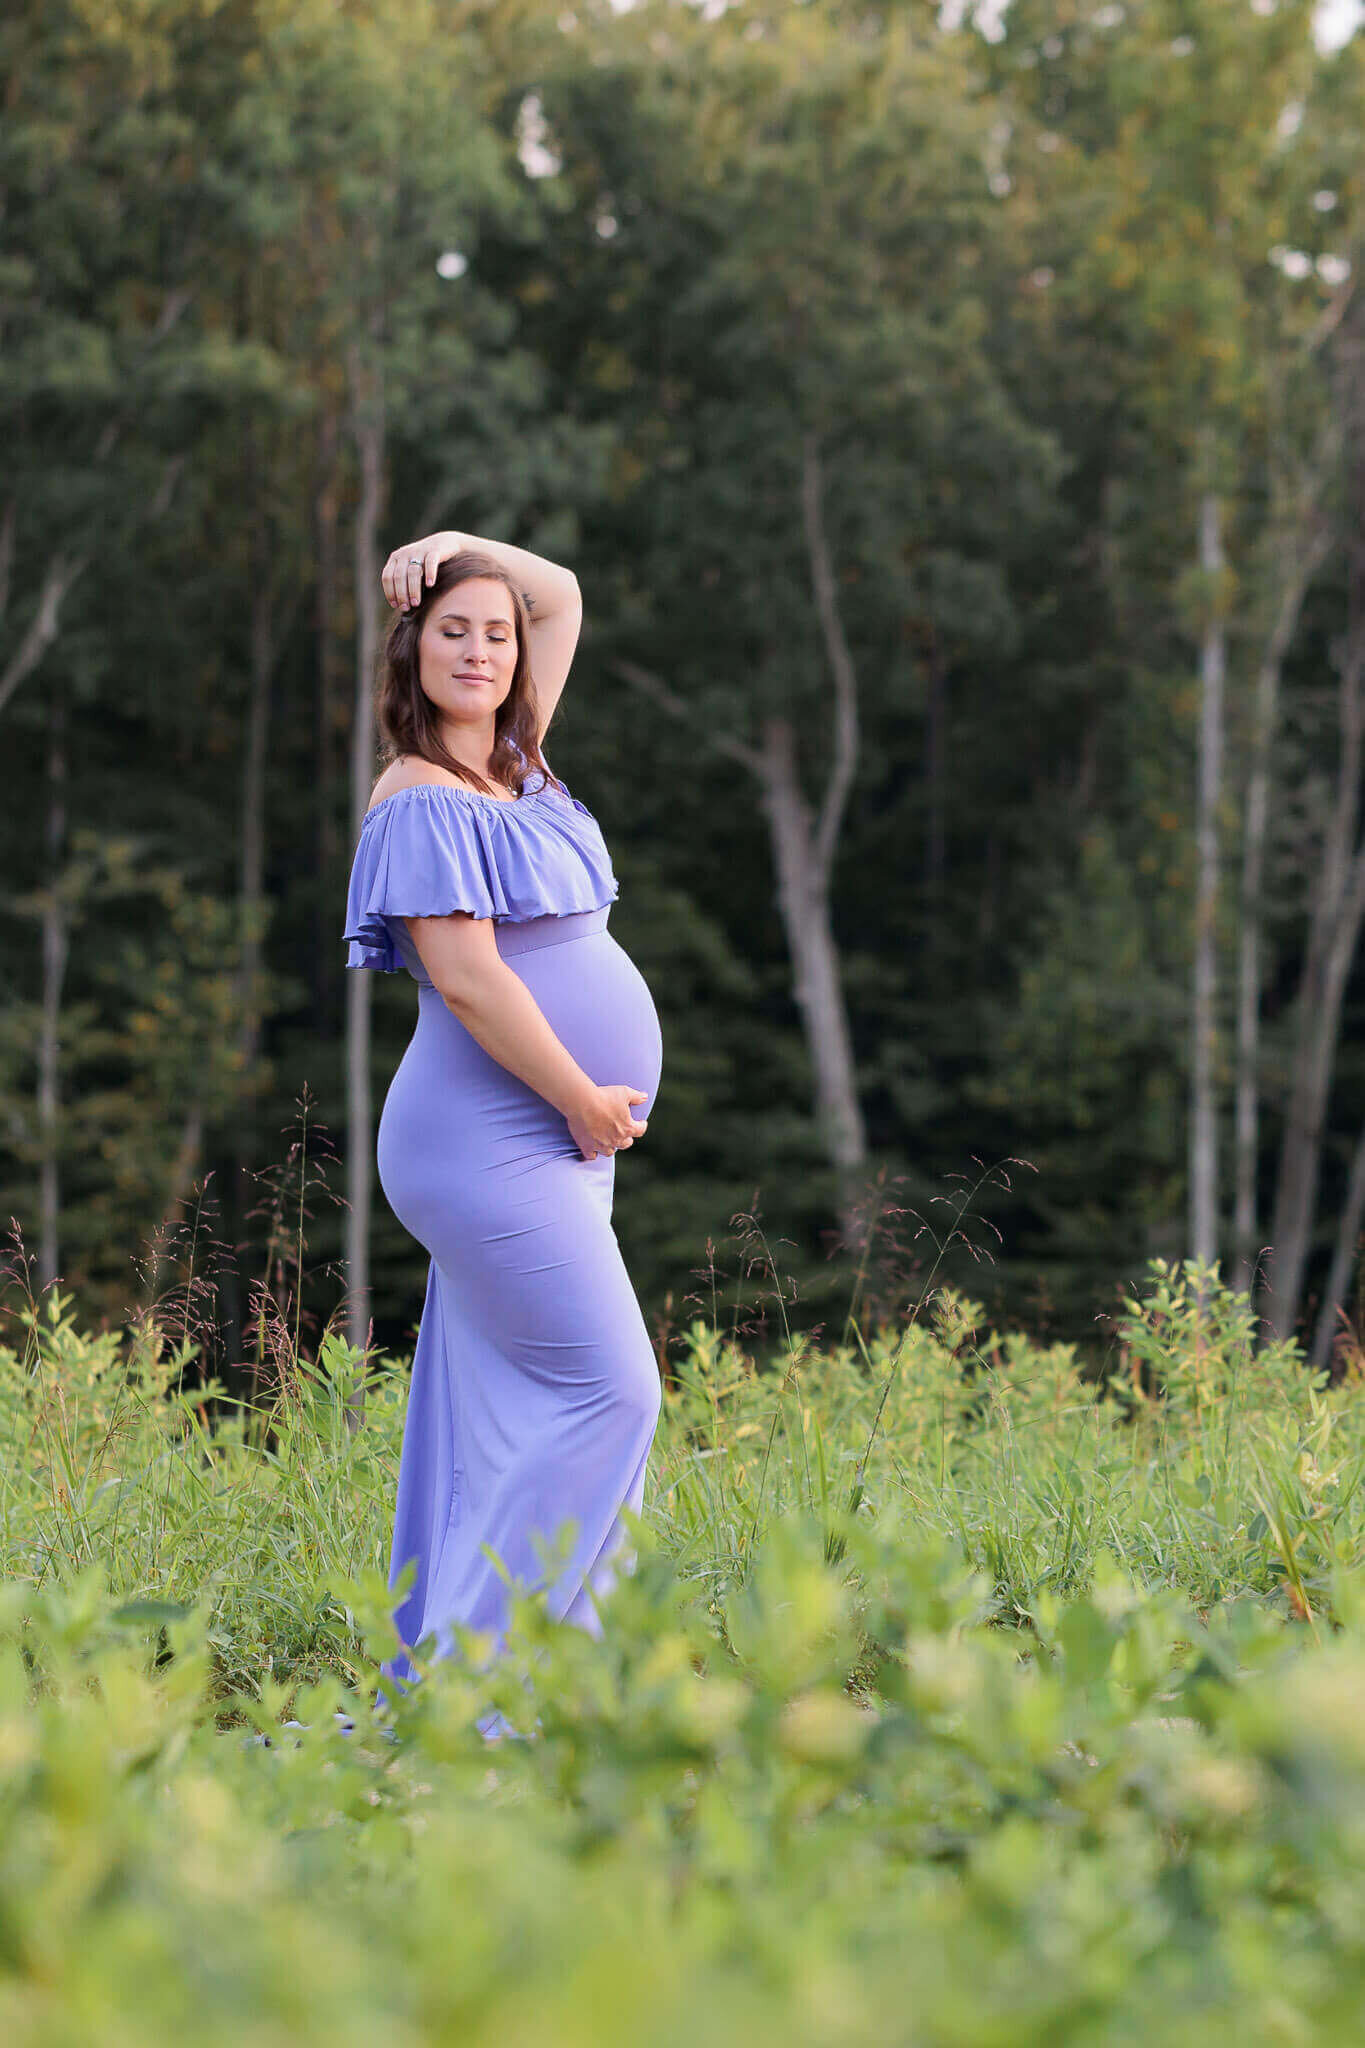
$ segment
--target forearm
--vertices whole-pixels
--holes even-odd
[[[577,1064],[552,1029],[528,987],[503,961],[496,968],[482,974],[476,984],[442,998],[488,1054],[566,1116],[578,1114],[595,1085]]]
[[[462,538],[468,546],[491,555],[531,600],[533,617],[538,623],[571,606],[582,605],[577,579],[572,571],[532,552],[507,543],[465,533]]]

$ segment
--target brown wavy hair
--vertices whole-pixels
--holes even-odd
[[[518,654],[509,693],[496,712],[491,772],[520,796],[527,772],[537,766],[551,784],[563,788],[545,764],[538,745],[539,707],[530,661],[528,608],[522,594],[501,566],[489,554],[463,549],[441,563],[433,586],[425,588],[417,608],[393,617],[384,647],[376,706],[382,760],[385,768],[401,755],[413,756],[445,768],[487,795],[491,787],[478,772],[452,757],[440,739],[440,714],[420,685],[419,639],[432,605],[460,583],[477,577],[498,580],[510,594]]]

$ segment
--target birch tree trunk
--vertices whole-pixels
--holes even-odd
[[[1365,1127],[1361,1128],[1354,1148],[1346,1199],[1339,1221],[1330,1271],[1315,1330],[1309,1361],[1317,1369],[1330,1362],[1333,1340],[1342,1321],[1341,1311],[1353,1279],[1359,1249],[1362,1220],[1365,1216]]]
[[[1225,629],[1219,584],[1224,564],[1220,500],[1216,490],[1206,489],[1200,502],[1199,557],[1207,592],[1201,655],[1201,685],[1196,826],[1197,868],[1193,977],[1189,1164],[1191,1253],[1197,1259],[1210,1262],[1218,1257],[1218,1178],[1215,1062],[1217,1043],[1217,926],[1220,856],[1218,809],[1221,785],[1225,662]]]
[[[250,592],[248,692],[240,777],[237,879],[238,954],[233,987],[240,1089],[230,1140],[235,1240],[245,1242],[252,1204],[250,1183],[253,1161],[259,1154],[255,1078],[263,1034],[262,995],[265,971],[267,793],[273,681],[299,605],[302,579],[293,549],[272,519],[271,444],[267,425],[252,419],[245,428],[243,474],[249,537],[247,569]],[[222,1310],[228,1357],[239,1358],[245,1354],[241,1287],[234,1274],[223,1290]],[[199,1106],[191,1103],[184,1124],[184,1141],[187,1145],[202,1128]]]
[[[274,628],[270,539],[259,431],[253,424],[246,432],[246,471],[251,523],[248,568],[250,583],[249,669],[245,740],[241,761],[237,894],[239,941],[234,990],[237,1047],[242,1085],[239,1115],[234,1118],[231,1140],[232,1180],[237,1239],[244,1242],[246,1220],[252,1208],[248,1183],[257,1147],[256,1118],[249,1082],[260,1046],[260,1000],[265,844],[265,788],[270,716],[270,690],[279,646]],[[239,1292],[234,1290],[227,1304],[229,1355],[243,1355]]]
[[[335,811],[336,735],[344,729],[343,712],[349,691],[344,674],[339,676],[337,610],[342,583],[339,502],[341,419],[337,406],[329,400],[325,404],[319,427],[313,500],[313,529],[316,558],[316,606],[313,629],[316,647],[314,741],[319,796],[315,811],[315,872],[325,876],[334,874],[342,857]],[[315,917],[313,1011],[329,1034],[340,1023],[336,1015],[338,954],[334,908],[320,894]]]
[[[377,350],[365,351],[357,340],[347,353],[351,429],[359,465],[359,492],[354,531],[353,562],[356,614],[355,702],[352,737],[352,841],[357,840],[373,779],[375,749],[374,690],[380,642],[379,527],[384,505],[386,440],[384,388]],[[348,1277],[347,1339],[358,1348],[368,1348],[370,1330],[368,1249],[372,1191],[372,1102],[370,1078],[370,975],[355,972],[347,976],[347,1168],[348,1206],[345,1249]],[[363,1406],[358,1398],[347,1415],[351,1428],[358,1427]]]
[[[46,557],[36,608],[20,643],[0,671],[0,713],[40,665],[59,633],[63,605],[92,560],[95,547],[83,545],[67,547]],[[16,532],[17,499],[11,495],[0,518],[0,622],[4,619],[11,592]],[[130,429],[139,425],[135,407],[128,407],[108,418],[92,448],[90,466],[92,474],[108,463]],[[147,357],[175,326],[194,296],[190,288],[180,286],[168,292],[148,340]],[[164,515],[187,457],[183,453],[170,457],[149,510],[154,521]]]
[[[834,1171],[839,1225],[846,1246],[858,1250],[866,1227],[861,1182],[868,1155],[838,949],[831,916],[830,885],[837,841],[857,767],[859,732],[856,670],[844,631],[823,514],[824,486],[823,463],[817,436],[807,432],[802,443],[802,519],[809,574],[833,686],[835,708],[829,774],[814,818],[802,790],[795,731],[789,718],[774,713],[761,720],[762,744],[758,749],[708,726],[698,730],[700,743],[741,762],[757,781],[772,846],[777,899],[793,969],[793,990],[812,1067],[816,1117],[826,1155]],[[617,660],[613,666],[623,679],[679,720],[692,720],[692,708],[663,680],[633,661]]]
[[[1259,1078],[1264,876],[1273,744],[1277,726],[1281,674],[1309,588],[1329,549],[1329,531],[1316,516],[1317,491],[1313,493],[1314,530],[1296,544],[1272,628],[1257,669],[1243,830],[1236,1035],[1235,1125],[1234,1285],[1251,1295],[1255,1289],[1257,1258],[1257,1179],[1260,1099]]]
[[[60,1276],[60,1033],[62,1000],[69,949],[70,915],[59,893],[67,824],[66,683],[59,676],[49,690],[48,805],[44,839],[48,892],[42,918],[42,988],[36,1064],[35,1109],[39,1138],[38,1235],[38,1274],[41,1287]],[[77,550],[46,565],[33,620],[0,675],[0,712],[36,671],[60,635],[62,605],[91,562],[91,553]],[[18,502],[11,496],[0,515],[0,623],[4,622],[14,589]],[[155,523],[167,513],[187,458],[179,453],[168,460],[144,517]],[[105,461],[122,433],[122,422],[105,427],[96,446],[94,462]]]
[[[1288,1335],[1298,1316],[1316,1206],[1324,1121],[1339,1038],[1341,1006],[1365,908],[1365,849],[1359,849],[1348,867],[1338,868],[1334,850],[1324,862],[1313,913],[1308,952],[1296,1006],[1296,1028],[1292,1058],[1293,1083],[1284,1132],[1263,1312],[1275,1335]],[[1350,714],[1356,730],[1346,738],[1358,776],[1361,656],[1365,648],[1358,646],[1349,665],[1349,692],[1354,701]],[[1339,839],[1339,819],[1348,802],[1340,788],[1330,836]]]
[[[866,1161],[865,1129],[857,1096],[855,1069],[837,947],[831,923],[829,892],[830,866],[799,785],[794,732],[790,720],[775,716],[764,720],[761,777],[762,801],[773,844],[778,900],[793,966],[793,994],[802,1019],[814,1077],[816,1114],[827,1156],[835,1172],[840,1228],[846,1245],[859,1249],[859,1174]]]
[[[1263,1313],[1276,1336],[1288,1335],[1298,1318],[1316,1208],[1323,1132],[1339,1039],[1342,1004],[1365,910],[1365,844],[1358,844],[1362,751],[1365,729],[1365,543],[1360,526],[1365,513],[1365,380],[1360,375],[1363,351],[1357,342],[1344,355],[1352,472],[1347,631],[1337,655],[1339,678],[1336,794],[1325,832],[1303,969],[1296,998],[1291,1091],[1284,1127]]]
[[[858,1100],[851,1038],[828,896],[837,843],[856,773],[859,749],[857,676],[838,604],[833,562],[824,523],[824,470],[818,435],[807,429],[802,440],[802,515],[811,584],[833,686],[835,707],[832,760],[813,834],[806,833],[807,808],[800,796],[794,734],[785,718],[766,721],[764,800],[776,853],[779,901],[783,902],[794,969],[794,995],[804,1018],[815,1071],[817,1115],[836,1177],[840,1227],[844,1243],[854,1251],[861,1249],[860,1178],[867,1156],[865,1129]]]

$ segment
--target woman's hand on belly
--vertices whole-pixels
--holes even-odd
[[[629,1105],[648,1100],[647,1093],[623,1083],[594,1087],[583,1099],[577,1111],[566,1118],[570,1134],[585,1158],[593,1159],[600,1153],[611,1153],[629,1147],[647,1128],[647,1119],[637,1121],[631,1116]]]

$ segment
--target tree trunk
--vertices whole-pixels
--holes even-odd
[[[1263,891],[1273,745],[1278,719],[1280,678],[1308,590],[1327,553],[1330,539],[1327,527],[1315,520],[1314,530],[1295,547],[1272,630],[1259,662],[1255,689],[1243,832],[1236,1037],[1234,1258],[1236,1287],[1254,1294],[1257,1259],[1257,1176],[1259,1141],[1259,1058]]]
[[[1342,390],[1337,415],[1344,421],[1350,467],[1347,628],[1336,658],[1339,676],[1336,792],[1323,840],[1322,860],[1312,907],[1307,947],[1296,1000],[1291,1093],[1284,1126],[1263,1312],[1275,1335],[1288,1335],[1298,1318],[1316,1210],[1323,1133],[1339,1039],[1342,1004],[1365,910],[1365,844],[1358,844],[1361,769],[1365,739],[1365,473],[1365,384],[1362,341],[1343,327],[1339,359]]]
[[[947,738],[947,665],[936,633],[929,648],[925,769],[927,804],[925,877],[930,893],[941,893],[946,877]]]
[[[37,1062],[36,1108],[40,1150],[38,1278],[41,1289],[51,1286],[59,1277],[61,1176],[60,1029],[64,980],[69,949],[68,910],[61,891],[67,826],[66,682],[59,677],[50,688],[45,843],[47,886],[42,923],[42,1000]]]
[[[827,1156],[835,1169],[841,1228],[846,1244],[856,1248],[858,1231],[855,1219],[866,1152],[865,1130],[858,1101],[854,1063],[837,949],[830,918],[827,864],[822,860],[812,830],[809,810],[800,789],[793,728],[787,718],[771,717],[764,721],[762,800],[774,850],[778,901],[794,969],[793,992],[801,1016],[814,1073],[816,1114]]]
[[[0,674],[0,713],[41,662],[59,634],[62,606],[89,565],[95,549],[70,545],[47,557],[35,612],[23,639]],[[130,428],[137,425],[134,407],[129,407],[107,419],[92,448],[90,466],[93,471],[108,462]],[[10,594],[15,540],[15,501],[11,497],[0,525],[0,620],[4,617]],[[149,336],[147,355],[169,334],[193,299],[193,289],[182,286],[169,290]],[[183,453],[170,457],[150,509],[153,521],[164,515],[187,457]]]
[[[360,479],[353,552],[356,616],[355,710],[352,739],[352,839],[357,840],[373,779],[375,752],[374,693],[380,641],[379,530],[385,495],[385,415],[383,382],[375,351],[367,359],[358,341],[351,346],[348,361],[352,433],[359,461]],[[370,1074],[370,975],[355,972],[347,977],[347,1159],[348,1205],[345,1252],[349,1279],[347,1324],[349,1341],[360,1349],[368,1348],[370,1326],[368,1253],[373,1140]],[[359,1425],[362,1406],[357,1400],[348,1418],[353,1429]]]
[[[838,954],[830,920],[829,894],[839,834],[856,775],[860,741],[857,677],[839,606],[832,551],[826,533],[824,467],[818,434],[808,428],[802,438],[802,516],[812,590],[834,690],[833,752],[813,836],[806,837],[794,734],[786,719],[767,721],[765,803],[780,860],[779,895],[787,894],[804,931],[789,922],[797,999],[804,1009],[816,1064],[817,1114],[835,1170],[840,1228],[845,1245],[858,1251],[865,1228],[862,1179],[867,1150]],[[794,844],[800,856],[794,869],[791,859]]]
[[[1225,633],[1222,598],[1218,586],[1223,566],[1220,498],[1209,488],[1201,499],[1199,539],[1200,566],[1209,587],[1202,643],[1196,832],[1197,872],[1193,978],[1189,1164],[1191,1254],[1208,1263],[1218,1257],[1218,1180],[1215,1064],[1217,1040],[1217,923],[1220,853],[1218,809],[1221,779],[1225,661]]]
[[[190,1102],[182,1119],[181,1136],[169,1178],[161,1222],[152,1239],[152,1249],[142,1290],[143,1301],[150,1308],[156,1301],[162,1273],[166,1264],[165,1252],[173,1237],[182,1203],[191,1191],[203,1146],[204,1129],[202,1104],[197,1099]]]
[[[338,480],[341,445],[341,422],[337,406],[326,403],[320,424],[314,488],[313,521],[317,568],[314,634],[316,651],[314,745],[317,780],[314,821],[316,873],[325,877],[336,874],[342,855],[335,813],[336,734],[343,729],[343,678],[338,677],[338,606],[342,585],[341,577]],[[325,1036],[337,1028],[338,973],[340,965],[335,908],[319,894],[315,925],[314,964],[314,1013]]]
[[[274,626],[273,553],[264,473],[269,459],[261,454],[262,434],[254,424],[247,430],[246,457],[248,501],[251,506],[249,561],[250,593],[249,669],[245,745],[242,751],[237,891],[240,940],[234,992],[237,1044],[241,1082],[240,1112],[234,1119],[231,1139],[236,1216],[244,1220],[251,1212],[248,1183],[258,1146],[252,1079],[261,1041],[260,991],[263,959],[266,775],[270,721],[271,684],[280,647]]]
[[[807,432],[802,445],[802,515],[811,584],[833,684],[835,711],[829,771],[816,817],[803,797],[794,728],[787,716],[766,716],[759,750],[708,725],[699,731],[700,742],[741,762],[757,781],[772,843],[777,897],[793,968],[793,988],[814,1076],[815,1113],[826,1155],[834,1169],[839,1226],[846,1246],[858,1250],[866,1227],[863,1182],[867,1150],[838,951],[830,911],[830,885],[838,834],[856,769],[859,738],[856,671],[843,629],[830,551],[824,529],[822,461],[817,437]],[[615,670],[635,688],[680,721],[693,721],[692,707],[657,676],[632,661],[617,660]]]
[[[49,562],[45,570],[34,615],[22,640],[0,675],[0,712],[9,700],[39,665],[58,635],[62,605],[70,591],[89,565],[89,554],[77,551],[69,556],[60,556]]]
[[[1310,1357],[1312,1367],[1321,1368],[1329,1363],[1333,1339],[1340,1321],[1339,1311],[1351,1286],[1359,1250],[1362,1219],[1365,1215],[1365,1127],[1361,1128],[1354,1148],[1346,1199],[1339,1221],[1332,1262],[1314,1336]]]

